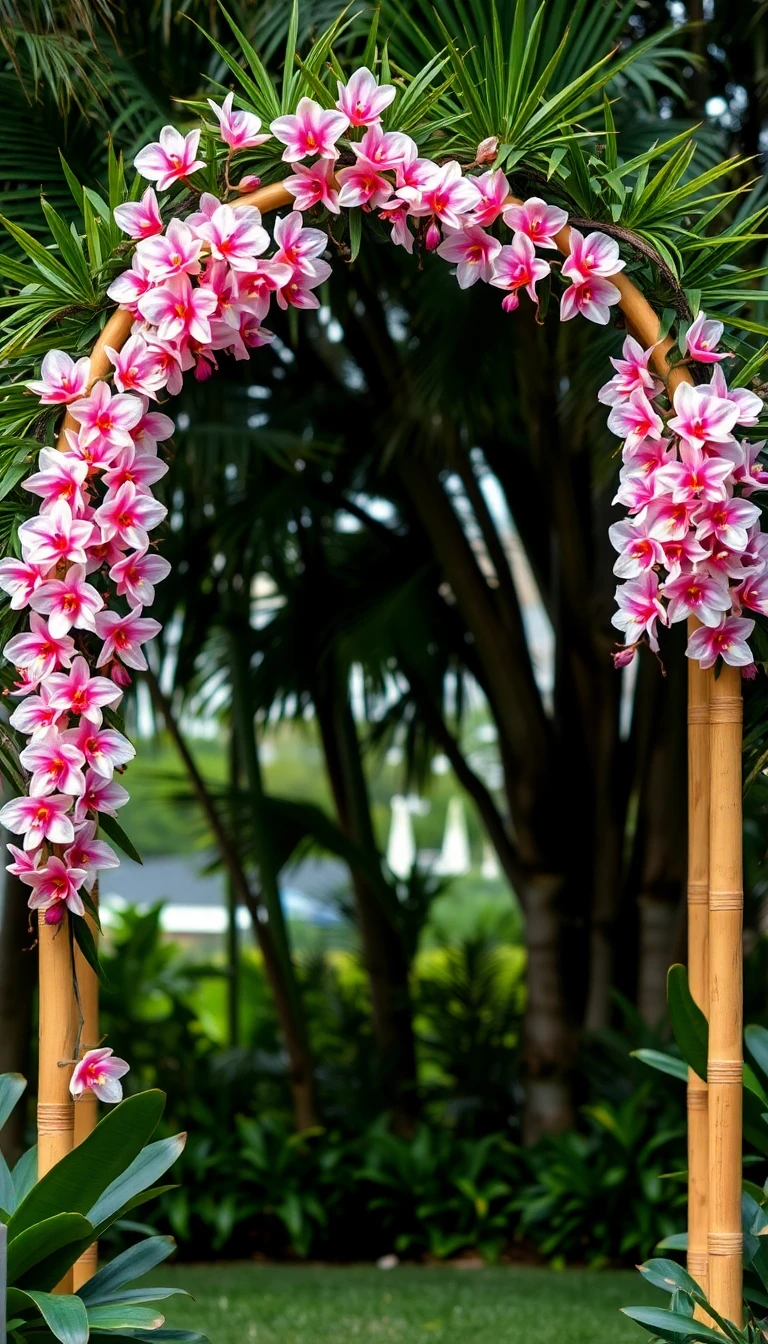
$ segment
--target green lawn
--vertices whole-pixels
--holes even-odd
[[[450,1344],[638,1344],[649,1336],[617,1313],[622,1305],[664,1301],[631,1272],[550,1271],[543,1269],[501,1268],[497,1269],[407,1268],[385,1271],[364,1267],[282,1267],[244,1265],[183,1267],[159,1270],[156,1280],[189,1290],[197,1300],[172,1299],[167,1304],[167,1324],[203,1330],[214,1344],[342,1344],[352,1340],[389,1341],[406,1344],[423,1339]]]

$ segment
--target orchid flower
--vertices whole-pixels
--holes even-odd
[[[10,716],[9,722],[22,733],[34,739],[51,727],[58,727],[65,718],[64,712],[51,704],[49,686],[45,683],[41,686],[39,694],[28,696],[18,705]]]
[[[121,691],[108,677],[92,676],[85,658],[77,656],[68,674],[58,673],[47,678],[47,689],[49,693],[51,707],[74,714],[97,725],[101,723],[101,711],[105,705],[113,706],[121,699]],[[104,617],[105,613],[97,616],[97,620]]]
[[[81,517],[85,509],[85,499],[83,489],[88,473],[87,463],[66,453],[49,448],[42,448],[38,459],[39,471],[28,477],[22,483],[23,488],[42,498],[42,511],[49,510],[56,502],[63,501],[70,507],[75,517]]]
[[[369,126],[379,122],[383,112],[393,101],[396,95],[396,87],[390,84],[379,85],[370,70],[362,66],[351,75],[346,85],[338,80],[338,97],[336,105],[347,120],[348,124],[354,127]]]
[[[44,580],[49,566],[33,564],[10,557],[0,561],[0,588],[11,597],[10,606],[12,610],[20,610],[27,606],[32,595]]]
[[[625,644],[636,644],[645,633],[652,651],[658,652],[657,622],[666,623],[666,613],[659,596],[658,579],[653,571],[647,571],[638,578],[620,585],[616,591],[616,598],[619,609],[612,617],[612,623],[616,628],[625,631]]]
[[[154,189],[149,187],[144,192],[139,202],[127,202],[116,207],[113,212],[114,219],[121,230],[134,240],[145,239],[162,232],[164,227]]]
[[[226,263],[235,271],[248,271],[256,258],[262,254],[270,244],[269,235],[262,225],[260,211],[254,207],[243,207],[235,211],[229,205],[220,205],[207,222],[198,226],[197,235],[209,243],[213,257]]]
[[[733,472],[733,465],[728,459],[715,456],[704,456],[700,449],[683,442],[681,446],[681,461],[668,463],[659,470],[656,483],[663,489],[668,490],[674,502],[716,501],[725,499],[727,495],[727,483]]]
[[[690,635],[686,651],[687,657],[696,659],[703,669],[711,668],[720,656],[726,664],[739,667],[752,665],[752,655],[748,642],[754,630],[754,620],[731,616],[725,617],[715,629],[702,625]]]
[[[21,524],[18,533],[24,558],[33,565],[52,566],[64,561],[76,564],[84,564],[86,560],[85,549],[92,536],[93,524],[88,520],[75,518],[69,505],[62,500],[57,500],[48,511]]]
[[[734,497],[729,499],[705,503],[697,510],[694,518],[697,540],[702,541],[712,535],[719,544],[731,550],[736,551],[745,549],[748,542],[748,530],[760,517],[760,508],[744,498]]]
[[[96,616],[96,629],[99,636],[104,642],[96,663],[97,668],[103,666],[111,661],[115,657],[128,666],[136,670],[143,671],[147,669],[146,657],[142,651],[141,645],[155,638],[162,628],[159,622],[151,618],[141,617],[141,608],[131,608],[127,617],[111,611],[103,611]]]
[[[54,792],[77,796],[84,792],[85,782],[82,771],[85,761],[84,753],[72,742],[65,739],[55,727],[50,727],[30,742],[21,752],[19,758],[25,769],[31,772],[29,794],[33,797],[41,797]]]
[[[149,494],[141,493],[133,483],[127,481],[113,494],[110,490],[103,504],[94,512],[94,522],[98,525],[103,541],[116,539],[121,547],[136,549],[146,548],[149,543],[148,532],[157,526],[167,515],[167,508]]]
[[[221,137],[231,150],[235,152],[248,148],[258,147],[270,139],[269,134],[260,133],[261,121],[256,115],[233,107],[234,96],[231,91],[225,98],[223,104],[219,105],[212,99],[207,100],[218,120]]]
[[[416,159],[418,152],[416,144],[411,137],[399,132],[386,132],[377,121],[370,125],[360,141],[352,142],[351,148],[360,165],[375,169],[377,172],[394,171],[401,165]]]
[[[73,814],[74,824],[78,826],[89,819],[88,814],[92,812],[115,816],[118,809],[124,806],[130,800],[127,790],[113,780],[108,780],[90,768],[86,775],[86,783],[85,792],[76,799]],[[72,838],[74,840],[74,828]]]
[[[159,283],[181,274],[198,275],[201,269],[200,256],[203,241],[181,219],[172,218],[164,234],[153,236],[139,243],[136,249],[147,275],[153,283]]]
[[[630,397],[635,390],[642,390],[649,396],[655,396],[663,389],[662,381],[654,376],[648,367],[655,345],[645,351],[633,337],[627,336],[623,345],[621,359],[611,357],[611,362],[616,372],[609,382],[602,387],[598,393],[598,402],[612,406]]]
[[[620,291],[608,280],[596,275],[590,280],[575,282],[564,291],[561,297],[560,316],[562,321],[570,320],[578,314],[599,325],[607,325],[610,320],[610,307],[620,302]]]
[[[270,129],[275,138],[285,145],[282,156],[283,161],[293,163],[310,156],[318,155],[323,158],[335,159],[337,155],[336,142],[349,125],[349,119],[344,112],[323,109],[318,103],[306,96],[299,101],[295,114],[280,116],[271,122]]]
[[[609,528],[609,538],[613,547],[619,552],[619,557],[615,563],[613,571],[616,576],[623,579],[637,578],[644,572],[664,562],[664,550],[662,544],[650,536],[646,521],[638,519],[630,521],[626,520],[615,523]]]
[[[91,891],[100,870],[120,867],[120,862],[111,846],[103,841],[96,839],[97,823],[92,820],[81,823],[75,830],[73,844],[64,852],[64,860],[72,867],[85,870],[86,876],[82,884],[85,891]]]
[[[130,1066],[126,1061],[115,1056],[110,1048],[89,1049],[75,1065],[69,1085],[72,1096],[77,1100],[81,1098],[85,1091],[92,1091],[99,1100],[108,1104],[114,1104],[122,1101],[123,1091],[119,1079],[128,1073]]]
[[[86,356],[75,361],[65,352],[53,350],[44,355],[41,368],[41,379],[27,383],[27,388],[38,396],[42,404],[64,404],[72,402],[86,393],[89,376],[90,362]]]
[[[292,175],[286,179],[283,184],[286,190],[294,197],[295,209],[303,212],[320,204],[334,214],[340,214],[339,193],[335,188],[334,165],[330,159],[321,159],[310,166],[295,162],[292,166]]]
[[[714,363],[729,357],[726,352],[717,353],[716,348],[723,336],[724,326],[722,322],[707,319],[706,314],[702,312],[689,327],[681,339],[680,346],[682,354],[697,362],[704,363]]]
[[[188,178],[195,172],[206,166],[204,160],[196,158],[201,133],[199,129],[192,130],[185,136],[168,124],[160,132],[159,140],[143,148],[134,159],[134,166],[139,174],[147,180],[156,182],[158,190],[165,191],[177,182]]]
[[[531,299],[537,301],[535,285],[550,273],[549,263],[536,257],[533,244],[525,234],[517,233],[510,244],[502,246],[494,259],[491,277],[489,283],[493,286],[503,289],[513,291],[524,288]]]
[[[520,205],[510,205],[504,210],[503,217],[504,221],[511,229],[528,237],[533,244],[542,248],[557,249],[555,237],[567,223],[568,215],[566,211],[548,204],[539,197],[531,197]]]
[[[577,285],[590,281],[595,277],[608,277],[623,269],[626,263],[620,259],[618,243],[601,232],[592,232],[585,237],[575,228],[571,228],[569,239],[570,252],[562,267],[562,274]]]
[[[670,419],[669,428],[688,444],[702,449],[706,443],[726,443],[732,436],[731,432],[738,418],[738,407],[732,402],[718,396],[708,386],[692,386],[687,383],[680,383],[675,390],[673,400],[675,416]]]
[[[68,635],[54,636],[51,632],[48,624],[39,613],[31,613],[29,631],[16,634],[4,647],[3,656],[14,665],[26,670],[31,681],[36,684],[43,679],[48,679],[60,667],[69,667],[75,652],[74,640]]]
[[[463,177],[461,167],[455,160],[451,160],[436,172],[425,187],[420,188],[404,186],[397,193],[410,204],[412,214],[416,216],[433,216],[443,225],[456,229],[462,227],[463,221],[462,217],[477,208],[482,202],[482,195],[471,178]]]
[[[172,278],[163,285],[148,291],[138,301],[139,313],[149,322],[158,328],[158,339],[162,341],[175,341],[181,338],[190,338],[205,344],[210,338],[210,324],[208,319],[217,306],[217,296],[210,290],[201,286],[193,287],[188,276],[184,274]]]
[[[437,249],[438,254],[447,261],[457,263],[456,277],[460,288],[465,289],[472,286],[480,279],[487,283],[492,282],[495,273],[494,264],[502,249],[501,243],[477,224],[471,224],[458,231],[446,230],[446,236]]]
[[[30,606],[36,611],[49,617],[49,631],[55,636],[66,635],[73,626],[78,629],[95,630],[94,615],[104,607],[104,599],[96,589],[85,581],[85,565],[71,565],[63,579],[48,579],[35,590],[30,599]]]
[[[35,850],[45,840],[57,845],[71,844],[74,839],[74,828],[72,818],[67,815],[72,805],[72,798],[54,794],[42,798],[25,796],[12,799],[0,810],[0,823],[14,834],[24,835],[24,847],[26,851]]]
[[[66,730],[61,736],[61,740],[77,752],[85,763],[98,775],[110,781],[113,777],[115,768],[126,764],[135,757],[135,749],[125,736],[115,730],[103,728],[84,719],[78,728]],[[84,792],[84,788],[77,791],[69,789],[65,792]]]
[[[472,179],[475,186],[481,195],[481,200],[472,213],[472,223],[485,227],[490,227],[503,212],[506,199],[509,194],[509,182],[501,169],[496,169],[485,173]]]
[[[648,440],[660,440],[662,436],[663,422],[642,388],[638,388],[630,394],[629,400],[620,402],[613,407],[608,418],[608,428],[619,437],[624,438],[626,450],[629,454],[638,445]]]
[[[138,423],[143,411],[143,405],[139,398],[128,393],[112,394],[106,382],[100,380],[94,384],[88,396],[73,403],[70,408],[70,414],[80,424],[79,439],[82,444],[102,443],[116,449],[129,445],[132,441],[130,431]]]
[[[719,625],[724,612],[731,610],[732,600],[727,584],[721,579],[702,572],[682,574],[666,582],[661,590],[668,603],[667,618],[670,625],[694,615],[705,626],[714,627]]]
[[[374,165],[362,158],[354,165],[342,169],[336,174],[340,189],[338,195],[339,205],[346,208],[365,206],[374,209],[385,205],[393,193],[393,185]]]
[[[65,861],[57,856],[50,856],[44,866],[35,868],[28,874],[27,881],[33,890],[28,902],[30,908],[45,911],[45,922],[52,924],[60,922],[64,906],[73,914],[82,916],[86,912],[79,890],[86,875],[84,870],[70,867]]]

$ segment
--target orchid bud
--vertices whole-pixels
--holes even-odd
[[[476,162],[478,165],[491,162],[495,159],[498,151],[498,137],[492,136],[481,141],[477,148],[476,155]]]
[[[512,291],[506,295],[502,301],[502,310],[507,313],[514,312],[519,306],[519,297],[516,291]]]
[[[435,251],[441,242],[441,232],[438,224],[433,220],[430,224],[427,230],[425,240],[425,244],[427,251]]]
[[[261,180],[259,176],[252,174],[247,174],[238,183],[236,189],[242,193],[247,193],[256,190],[261,184]]]
[[[620,649],[612,655],[613,662],[616,669],[620,669],[629,666],[634,660],[636,650],[634,646],[628,646]]]
[[[122,687],[126,687],[132,684],[132,678],[125,667],[122,664],[115,662],[110,673],[111,679],[115,684]]]
[[[44,913],[44,920],[45,924],[53,926],[60,924],[62,921],[64,913],[64,901],[59,901],[58,903],[49,907]]]
[[[757,677],[758,671],[757,665],[753,662],[745,666],[742,666],[740,670],[742,679],[752,681]]]

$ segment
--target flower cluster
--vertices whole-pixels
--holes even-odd
[[[619,555],[613,571],[623,581],[616,590],[618,609],[612,623],[625,634],[625,644],[614,657],[620,667],[631,662],[638,643],[645,640],[658,652],[657,625],[671,625],[692,616],[700,623],[688,640],[687,655],[709,669],[720,658],[754,676],[754,666],[748,641],[756,624],[744,611],[768,615],[768,537],[760,531],[761,510],[750,496],[768,485],[768,469],[759,461],[763,444],[737,439],[735,430],[756,425],[763,407],[762,399],[745,388],[729,388],[719,363],[728,356],[716,351],[724,326],[700,314],[680,342],[685,361],[714,366],[710,381],[698,385],[680,381],[666,410],[660,403],[665,389],[648,367],[652,350],[643,350],[631,336],[624,341],[623,358],[612,360],[616,373],[598,394],[601,402],[611,407],[607,425],[623,441],[620,486],[614,502],[625,506],[630,518],[612,525],[609,538]]]
[[[112,391],[105,380],[88,387],[88,359],[75,361],[60,351],[50,351],[43,360],[40,380],[29,385],[43,405],[66,406],[74,428],[66,430],[64,450],[41,449],[37,471],[24,481],[24,488],[41,501],[38,515],[19,526],[21,558],[0,561],[0,584],[15,610],[29,610],[28,627],[10,639],[2,652],[17,672],[11,694],[19,700],[9,722],[29,740],[19,758],[29,778],[27,795],[8,802],[0,812],[0,822],[23,839],[23,849],[11,844],[11,871],[30,887],[29,907],[43,911],[46,924],[60,924],[65,908],[81,916],[99,870],[118,866],[113,848],[96,837],[99,815],[115,816],[129,796],[114,777],[136,753],[122,733],[104,723],[105,711],[116,709],[133,670],[147,668],[142,645],[159,633],[159,623],[141,613],[154,599],[154,585],[169,573],[169,563],[151,551],[149,534],[162,520],[167,510],[152,497],[150,486],[168,469],[158,456],[158,442],[171,436],[174,422],[150,407],[151,391]]]

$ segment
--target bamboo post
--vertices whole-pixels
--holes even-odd
[[[80,1055],[91,1049],[97,1048],[100,1042],[99,1025],[99,983],[96,975],[78,947],[74,946],[74,958],[82,1018]],[[98,1105],[96,1095],[87,1089],[74,1105],[74,1145],[78,1145],[93,1132],[98,1118]],[[76,1262],[73,1271],[75,1292],[96,1272],[98,1261],[98,1246],[95,1241]],[[86,918],[95,942],[98,938],[98,928],[92,916],[87,914]],[[91,893],[95,903],[98,903],[98,882]]]
[[[717,679],[710,674],[710,742],[711,762],[709,920],[709,961],[710,997],[708,1074],[709,1090],[709,1299],[722,1315],[740,1325],[742,1317],[742,1050],[743,1020],[742,957],[742,705],[740,669],[723,666]]]
[[[38,1139],[38,1170],[40,1178],[72,1150],[74,1143],[74,1105],[69,1089],[77,1027],[70,943],[69,914],[65,913],[59,925],[48,925],[41,911],[38,920],[39,962],[39,1071],[37,1117]],[[70,1270],[58,1287],[59,1292],[72,1292],[72,1273]]]
[[[709,873],[710,777],[709,710],[711,676],[694,661],[689,659],[688,670],[688,876],[687,889],[689,982],[692,996],[706,1016],[709,1012]],[[687,1269],[706,1295],[708,1291],[709,1171],[708,1084],[689,1068],[687,1088],[688,1216]],[[699,624],[693,617],[689,622],[689,634]]]
[[[709,977],[710,1043],[709,1056],[709,1106],[706,1088],[693,1078],[689,1082],[690,1230],[689,1266],[702,1287],[706,1280],[710,1299],[719,1312],[735,1321],[741,1320],[741,1040],[742,1016],[741,737],[741,697],[739,671],[725,666],[718,679],[693,664],[689,672],[689,958],[692,993],[706,1009],[705,979]],[[646,349],[655,345],[650,361],[672,394],[679,381],[692,381],[686,368],[669,370],[666,356],[673,343],[669,336],[657,343],[659,325],[656,313],[631,280],[621,272],[613,277],[627,326]],[[120,349],[129,336],[133,318],[129,312],[117,310],[108,321],[91,353],[89,385],[111,372],[104,346]],[[293,204],[293,197],[278,182],[241,197],[234,207],[252,205],[264,213]],[[702,1240],[708,1183],[708,1274],[704,1263]],[[558,250],[570,254],[570,227],[556,234]],[[709,914],[702,898],[709,868]],[[708,1149],[709,1182],[702,1175]],[[706,717],[708,703],[713,717],[708,733]],[[709,807],[709,843],[704,821]],[[74,427],[66,415],[63,428]],[[704,1117],[707,1121],[707,1143],[704,1139]],[[506,203],[521,203],[510,195]],[[92,972],[84,971],[83,985]]]

